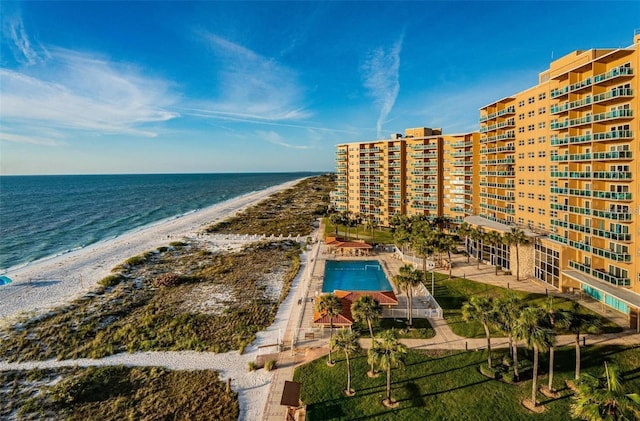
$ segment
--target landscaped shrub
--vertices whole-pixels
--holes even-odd
[[[248,364],[248,371],[255,371],[257,369],[257,365],[255,361],[249,361]]]
[[[271,371],[276,368],[276,360],[269,360],[265,362],[264,367],[266,371]]]
[[[493,368],[489,368],[487,364],[484,363],[480,365],[480,372],[485,376],[494,379],[498,379],[500,376],[500,371],[494,367]]]
[[[132,266],[136,266],[141,264],[145,262],[147,258],[143,255],[138,255],[129,258],[123,262],[127,265]]]

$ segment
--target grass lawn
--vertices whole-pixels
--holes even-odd
[[[435,291],[434,296],[443,310],[443,314],[454,333],[461,336],[471,338],[484,338],[485,334],[481,323],[475,321],[467,322],[463,320],[461,311],[462,305],[474,295],[483,295],[497,298],[502,296],[508,289],[473,281],[468,279],[456,278],[448,280],[448,274],[435,273]],[[547,298],[545,294],[535,294],[515,291],[524,304],[543,306],[546,302]],[[554,297],[554,306],[556,310],[570,310],[573,301],[559,297]],[[619,326],[605,318],[601,318],[604,332],[609,333],[623,331]],[[492,331],[492,336],[500,337],[506,335],[497,331]],[[584,313],[596,314],[587,308],[583,307]]]
[[[408,351],[405,368],[392,370],[392,397],[400,402],[398,408],[388,409],[381,404],[385,394],[386,375],[371,379],[364,375],[368,369],[365,355],[352,360],[352,386],[356,393],[354,397],[346,397],[342,392],[346,385],[346,363],[341,353],[334,353],[337,363],[332,369],[325,364],[326,357],[295,369],[294,380],[302,383],[301,399],[307,406],[309,420],[393,419],[404,420],[541,420],[567,420],[571,401],[571,392],[564,386],[564,379],[573,379],[575,362],[573,347],[556,350],[555,387],[561,390],[562,398],[551,399],[539,394],[538,399],[546,409],[543,415],[533,414],[519,404],[521,400],[530,396],[531,390],[530,370],[526,380],[514,385],[488,379],[479,373],[478,366],[487,359],[485,352],[443,351],[432,351],[428,353]],[[604,347],[591,346],[582,349],[582,371],[601,375],[604,360],[618,364],[625,379],[627,391],[640,390],[640,348]],[[548,363],[546,354],[541,354],[538,384],[545,384]],[[532,357],[522,348],[519,353],[521,359]]]
[[[359,226],[357,233],[355,227],[349,228],[349,233],[348,238],[351,240],[359,239],[372,242],[371,229],[367,229],[365,224]],[[393,236],[390,230],[386,228],[379,227],[374,230],[374,239],[376,244],[393,244]],[[335,236],[336,232],[335,226],[330,222],[329,218],[324,218],[323,221],[325,228],[324,232],[325,236]],[[347,232],[344,226],[340,225],[338,228],[338,237],[343,238],[347,238]]]
[[[407,329],[407,319],[401,319],[383,318],[385,319],[380,319],[378,324],[373,326],[374,334],[375,335],[389,329],[395,329],[398,338],[405,339],[427,339],[435,336],[435,332],[428,320],[429,319],[413,319],[413,329]],[[352,327],[352,329],[358,332],[361,337],[369,338],[370,336],[368,326],[364,324],[355,323]]]

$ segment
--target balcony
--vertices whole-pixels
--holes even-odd
[[[602,180],[632,180],[632,173],[624,171],[598,171],[592,173],[592,178]]]
[[[568,244],[569,246],[582,251],[589,252],[591,251],[591,246],[582,242],[577,242],[572,240],[568,240]]]
[[[569,110],[573,110],[588,106],[592,104],[592,96],[588,96],[584,98],[579,100],[569,102],[568,104],[568,108]]]
[[[628,212],[618,212],[606,211],[595,209],[593,209],[593,216],[595,217],[607,219],[624,222],[629,222],[633,220],[633,214]]]
[[[437,149],[437,144],[423,144],[421,145],[412,145],[409,147],[415,151],[424,150],[430,150]]]
[[[601,191],[597,191],[593,190],[592,194],[594,198],[610,200],[625,201],[632,201],[632,192],[621,192]]]
[[[625,139],[633,139],[633,134],[631,130],[623,130],[621,131],[612,131],[597,133],[593,133],[593,140],[596,141],[604,140]]]
[[[623,262],[631,262],[631,255],[627,252],[610,250],[602,249],[595,247],[592,248],[594,254],[611,260]]]
[[[631,160],[633,155],[632,151],[611,151],[609,152],[593,152],[593,160]]]
[[[629,109],[618,109],[620,110],[615,110],[608,112],[596,114],[593,117],[593,121],[596,122],[612,120],[619,119],[625,119],[633,117],[633,110]]]
[[[566,112],[569,108],[568,104],[566,101],[565,103],[559,104],[555,104],[550,107],[550,114],[554,115],[555,114],[559,114],[563,112]]]
[[[569,126],[569,120],[566,120],[562,122],[554,121],[551,122],[550,127],[553,130],[558,130],[566,128]]]
[[[552,234],[549,235],[549,239],[563,244],[567,244],[568,240],[568,239],[552,233]]]
[[[592,232],[594,236],[611,240],[615,241],[630,242],[631,240],[631,234],[627,233],[616,233],[599,229],[593,229]]]
[[[564,87],[556,89],[553,89],[550,93],[551,98],[553,99],[558,98],[562,96],[567,95],[569,91],[569,87],[568,86],[564,86]]]
[[[613,69],[608,72],[596,75],[594,78],[594,83],[596,84],[613,79],[621,77],[629,76],[633,76],[633,69],[630,67],[621,66]]]
[[[633,89],[617,88],[612,89],[612,90],[593,96],[593,102],[598,103],[613,100],[620,98],[629,98],[633,97]]]
[[[569,127],[576,127],[578,126],[590,124],[592,122],[592,118],[590,114],[586,116],[581,118],[571,119],[569,121]]]

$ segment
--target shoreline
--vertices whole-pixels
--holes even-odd
[[[0,321],[7,321],[21,314],[33,312],[40,313],[64,304],[95,287],[100,280],[111,273],[111,269],[129,258],[184,238],[195,237],[206,226],[228,217],[263,200],[274,193],[291,187],[301,181],[304,177],[261,190],[248,193],[207,207],[177,215],[136,228],[117,236],[82,247],[9,268],[2,272],[14,282],[0,287]],[[220,241],[221,246],[231,246],[238,242],[229,242]]]

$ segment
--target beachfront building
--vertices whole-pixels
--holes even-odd
[[[365,219],[374,218],[383,226],[388,226],[390,219],[394,214],[423,215],[430,219],[445,216],[456,222],[462,222],[464,217],[473,213],[473,183],[478,181],[478,154],[473,151],[479,147],[479,133],[443,135],[441,129],[421,127],[406,129],[404,135],[394,134],[389,139],[342,144],[337,146],[336,156],[337,168],[337,189],[331,194],[332,207],[336,210],[362,215]]]
[[[505,234],[514,227],[519,227],[530,241],[519,247],[520,276],[535,279],[557,289],[587,295],[628,316],[630,325],[640,331],[640,142],[639,96],[640,34],[636,34],[633,45],[623,48],[575,51],[554,61],[539,76],[538,83],[523,91],[493,102],[480,109],[480,132],[446,136],[438,129],[406,129],[405,136],[395,135],[390,139],[337,145],[339,184],[331,199],[337,210],[374,215],[382,225],[388,225],[389,219],[395,212],[409,215],[446,216],[455,222],[465,221],[486,232],[493,231]],[[497,260],[489,262],[516,271],[515,247],[500,246],[499,253],[491,252],[491,245],[481,240],[469,242],[469,252]]]
[[[575,51],[551,63],[548,69],[540,73],[538,83],[529,89],[491,103],[480,110],[480,208],[478,214],[466,219],[472,224],[486,229],[507,232],[514,224],[523,228],[530,240],[528,248],[521,252],[521,273],[559,289],[579,291],[600,301],[605,305],[628,315],[631,326],[640,329],[638,310],[640,306],[640,200],[640,143],[637,138],[640,128],[637,73],[640,66],[640,35],[636,35],[633,45],[627,48]]]

